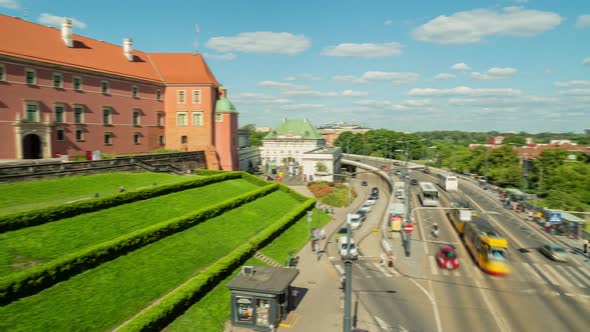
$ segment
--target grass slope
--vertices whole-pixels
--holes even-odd
[[[0,308],[0,331],[102,331],[112,329],[185,281],[269,225],[300,204],[286,192],[278,191],[186,230],[76,276],[69,280],[58,284],[33,296],[27,297]]]
[[[128,191],[156,184],[160,185],[186,181],[191,177],[158,173],[109,173],[83,176],[74,176],[61,178],[0,184],[0,215],[2,215],[50,206],[58,205],[80,199],[93,197],[97,193],[102,197],[118,193],[119,187],[124,186]]]
[[[183,332],[188,331],[211,332],[218,332],[223,330],[225,322],[229,318],[230,312],[230,292],[225,285],[242,269],[240,268],[222,282],[185,313],[166,328],[166,332]],[[310,227],[322,227],[330,221],[332,217],[314,208],[313,218],[311,225],[308,224],[306,216],[302,218],[267,246],[260,250],[262,253],[280,263],[286,262],[289,251],[299,252],[308,242],[310,238]],[[250,260],[244,265],[267,265],[264,262],[257,260]]]
[[[0,234],[0,276],[4,276],[20,270],[23,270],[95,244],[113,239],[125,234],[193,211],[198,208],[204,208],[223,200],[260,188],[244,179],[226,181],[133,203],[123,205],[54,222],[10,232]]]

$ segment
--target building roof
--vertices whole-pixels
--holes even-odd
[[[230,290],[253,291],[278,294],[283,292],[293,281],[299,273],[298,269],[290,268],[259,266],[253,266],[254,273],[250,274],[245,274],[242,272],[232,279],[227,285]]]
[[[231,101],[224,95],[226,94],[222,94],[216,103],[216,112],[221,113],[237,113],[237,111],[235,107]],[[227,90],[222,86],[218,89],[223,91]]]
[[[316,129],[307,119],[301,120],[290,120],[284,119],[281,124],[280,124],[266,135],[264,139],[296,138],[302,139],[315,140],[323,140],[323,137]]]
[[[0,34],[0,56],[7,56],[107,74],[123,76],[143,80],[166,83],[201,83],[219,85],[209,68],[200,54],[194,55],[190,53],[147,53],[136,50],[132,51],[134,61],[129,61],[124,54],[122,45],[117,45],[75,34],[72,34],[73,42],[73,47],[67,47],[62,39],[61,29],[46,26],[20,19],[0,14],[0,29],[5,32],[12,32]]]

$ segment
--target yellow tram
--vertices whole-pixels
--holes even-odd
[[[510,274],[511,270],[507,256],[508,241],[504,237],[497,233],[490,223],[486,220],[479,217],[475,217],[469,222],[464,223],[463,232],[463,239],[466,247],[480,268],[487,273],[494,275],[505,275]]]

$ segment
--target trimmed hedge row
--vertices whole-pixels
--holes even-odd
[[[270,242],[303,216],[309,210],[315,205],[315,199],[308,199],[298,207],[243,244],[199,274],[161,300],[158,304],[149,308],[123,325],[119,330],[124,332],[131,331],[160,331],[189,308],[219,283],[230,275],[249,258],[257,250]]]
[[[159,186],[135,191],[131,191],[112,196],[83,201],[62,205],[39,209],[7,215],[0,217],[0,234],[4,232],[42,224],[78,215],[112,207],[123,204],[130,203],[172,193],[207,185],[213,183],[245,177],[241,172],[224,172],[226,173],[194,179],[184,182],[173,184]]]
[[[34,294],[59,282],[67,279],[88,269],[92,268],[173,234],[184,230],[218,215],[269,194],[279,189],[278,184],[271,184],[254,191],[226,200],[206,209],[201,209],[189,214],[162,222],[106,242],[101,243],[67,255],[63,257],[25,271],[22,271],[0,279],[0,305],[9,303],[21,297]]]

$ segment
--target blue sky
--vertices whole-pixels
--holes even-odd
[[[0,0],[0,13],[58,27],[62,16],[74,19],[74,33],[117,44],[127,37],[134,38],[134,48],[146,52],[202,52],[216,77],[228,88],[229,97],[240,112],[240,125],[276,126],[282,118],[296,119],[307,118],[316,125],[339,121],[406,132],[437,130],[559,132],[581,132],[590,126],[590,4],[589,0],[408,1],[380,0],[348,1],[301,0],[295,1],[140,1]]]

